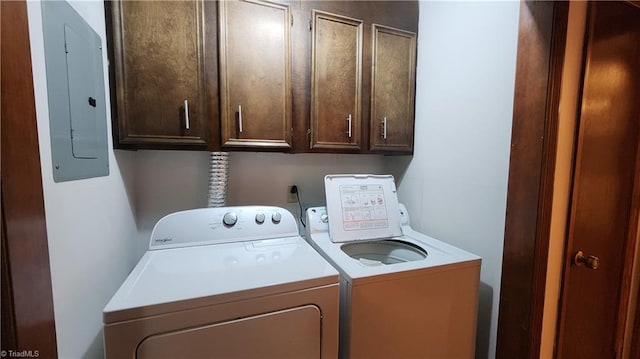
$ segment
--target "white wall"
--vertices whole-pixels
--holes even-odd
[[[54,184],[50,147],[49,120],[41,11],[40,1],[27,1],[33,67],[35,96],[41,159],[46,219],[50,258],[58,352],[59,358],[98,358],[103,356],[102,323],[102,310],[141,255],[135,241],[137,233],[134,206],[127,192],[133,188],[135,176],[135,153],[116,153],[109,151],[110,176]],[[103,5],[101,1],[77,2],[70,3],[102,38],[104,45],[105,33]],[[107,69],[106,46],[102,46],[105,80],[107,85]],[[109,147],[112,148],[110,126],[109,127]],[[105,84],[107,100],[109,96],[108,88]],[[110,118],[108,105],[106,118]]]
[[[290,210],[296,216],[300,215],[298,203],[287,203],[287,189],[289,185],[297,184],[303,205],[325,204],[323,179],[326,174],[345,173],[383,173],[383,157],[378,155],[308,154],[257,153],[251,152],[231,152],[229,160],[229,173],[227,205],[243,205],[262,204],[282,206]],[[209,163],[209,152],[151,151],[139,151],[136,192],[138,212],[138,225],[140,233],[140,243],[147,244],[153,226],[162,216],[175,211],[200,207],[206,207]]]
[[[388,160],[389,169],[396,176],[400,201],[408,207],[413,227],[430,235],[479,255],[483,258],[482,264],[477,349],[477,358],[495,358],[498,312],[511,132],[519,10],[519,2],[475,2],[421,2],[418,43],[415,144],[414,156]]]

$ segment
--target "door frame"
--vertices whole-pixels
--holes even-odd
[[[539,358],[543,316],[554,178],[555,158],[557,147],[558,119],[557,109],[559,105],[562,69],[564,57],[569,4],[564,2],[522,1],[520,7],[519,28],[511,147],[500,296],[496,358]]]
[[[12,54],[1,57],[1,115],[2,119],[1,140],[1,151],[2,175],[1,179],[2,225],[2,356],[13,356],[3,351],[31,351],[32,355],[57,359],[57,350],[52,291],[39,150],[26,1],[0,1],[1,42],[2,54]]]
[[[496,358],[539,358],[541,344],[550,229],[558,130],[558,108],[568,20],[568,2],[521,1],[511,151],[508,186],[497,341]],[[639,351],[640,305],[635,312],[635,329],[630,339],[632,350]],[[625,257],[625,278],[629,283],[633,259],[632,254]],[[629,298],[630,285],[624,285],[622,298]],[[630,238],[628,243],[630,250],[635,247],[636,238]],[[635,6],[640,6],[639,1],[626,1]],[[635,200],[636,214],[639,201]]]

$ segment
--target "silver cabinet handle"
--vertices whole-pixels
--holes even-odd
[[[382,123],[382,135],[381,135],[384,140],[388,139],[387,138],[387,119],[388,118],[384,117]]]
[[[184,109],[185,125],[185,129],[188,130],[190,129],[189,112],[188,101],[186,98],[184,101]]]
[[[241,105],[238,105],[238,118],[239,132],[242,133],[243,131],[243,125],[242,114],[242,110]]]
[[[350,113],[347,118],[348,125],[348,129],[347,134],[348,138],[351,138],[352,136],[352,116]]]

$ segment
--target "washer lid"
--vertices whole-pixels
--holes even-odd
[[[342,242],[377,239],[398,236],[402,234],[396,188],[393,175],[329,175],[325,176],[326,207],[329,219],[329,233],[332,242]]]

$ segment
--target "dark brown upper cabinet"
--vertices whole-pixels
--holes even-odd
[[[301,17],[308,22],[308,40],[300,36],[294,37],[302,44],[294,44],[295,51],[307,51],[309,58],[294,56],[301,61],[294,63],[295,84],[308,83],[307,97],[299,95],[299,89],[294,89],[295,106],[294,111],[298,117],[307,109],[308,123],[304,123],[299,119],[295,120],[296,134],[299,138],[306,134],[299,129],[304,125],[307,132],[307,151],[318,152],[409,154],[413,152],[416,55],[418,22],[418,3],[414,1],[301,1]],[[303,31],[300,23],[295,31]],[[296,147],[301,144],[296,139]]]
[[[110,71],[112,94],[112,110],[114,121],[114,144],[116,148],[205,149],[215,146],[216,141],[209,142],[209,137],[218,135],[213,127],[217,123],[218,109],[217,77],[216,8],[210,2],[196,1],[114,1],[105,3],[106,17],[110,55]]]
[[[414,131],[415,83],[416,35],[415,33],[375,24],[371,26],[373,41],[372,48],[371,108],[370,137],[370,150],[378,152],[395,152],[408,153],[412,152]]]
[[[290,32],[292,20],[290,6],[286,4],[263,1],[228,1],[219,1],[220,96],[222,147],[226,149],[241,149],[290,151],[291,147],[292,127],[291,123],[292,109],[291,86],[291,59]]]
[[[258,151],[411,154],[413,149],[415,89],[416,34],[418,30],[418,3],[414,1],[367,1],[262,0],[188,1],[105,1],[109,57],[114,144],[116,148],[135,149],[249,150]]]
[[[363,21],[356,19],[313,9],[312,15],[311,110],[311,149],[342,150],[359,150],[361,146],[361,104],[362,82]]]

